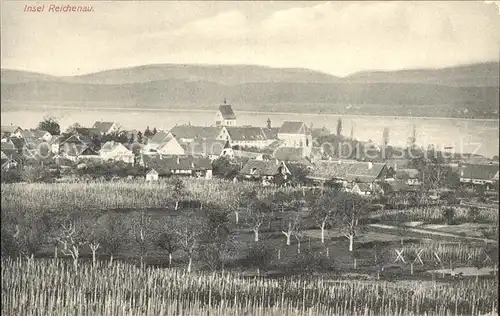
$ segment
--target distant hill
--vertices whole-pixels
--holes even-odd
[[[29,82],[46,81],[55,81],[62,80],[58,77],[57,77],[40,73],[24,71],[8,69],[1,69],[1,84],[13,84]]]
[[[498,87],[500,80],[500,70],[498,62],[490,62],[471,65],[458,66],[439,69],[420,69],[393,71],[368,71],[356,73],[344,78],[344,82],[357,83],[410,83],[431,84],[455,86],[487,86]]]
[[[187,82],[200,81],[207,81],[229,85],[235,85],[249,83],[265,83],[282,82],[305,83],[328,83],[337,82],[340,78],[324,73],[307,69],[293,68],[274,68],[262,66],[240,65],[203,65],[161,64],[156,65],[149,65],[127,68],[109,70],[85,75],[69,77],[64,77],[61,79],[71,82],[94,84],[120,84],[141,83],[165,80],[178,80]]]
[[[212,108],[226,98],[240,110],[271,110],[295,112],[329,112],[349,114],[378,114],[387,112],[391,115],[446,116],[498,117],[498,63],[480,64],[433,70],[422,69],[387,72],[364,72],[341,78],[306,69],[286,69],[255,66],[158,65],[153,65],[111,70],[81,76],[61,77],[6,69],[2,69],[2,106],[8,103],[19,104],[29,108],[31,102],[57,105],[76,104],[83,108],[91,104],[97,104],[103,107],[173,107]]]

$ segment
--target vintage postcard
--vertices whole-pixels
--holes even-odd
[[[2,315],[185,315],[341,316],[362,315],[498,315],[500,1],[119,1],[1,0],[1,237]]]

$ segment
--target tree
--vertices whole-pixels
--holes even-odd
[[[139,215],[134,217],[132,223],[133,231],[136,243],[138,244],[140,252],[140,265],[142,270],[144,267],[144,261],[147,256],[147,251],[149,243],[152,237],[151,234],[151,221],[149,217],[145,214],[145,210],[142,209]]]
[[[269,200],[265,199],[260,199],[256,197],[251,201],[246,209],[246,215],[245,217],[251,228],[254,233],[254,241],[257,242],[259,241],[259,230],[264,220],[266,214],[271,210],[271,206]]]
[[[142,132],[139,131],[137,134],[137,141],[138,143],[142,143],[143,141],[143,136]]]
[[[152,132],[151,136],[153,136],[157,133],[157,129],[155,127]]]
[[[353,246],[355,235],[356,237],[360,230],[359,220],[367,213],[367,201],[363,198],[355,194],[345,193],[338,196],[336,204],[335,213],[333,216],[334,221],[336,222],[344,236],[349,240],[349,251],[353,252]]]
[[[65,224],[60,227],[57,238],[62,247],[62,253],[67,256],[71,256],[73,260],[73,264],[75,271],[78,269],[78,260],[80,256],[80,252],[82,248],[86,243],[84,236],[81,229],[82,227],[80,220],[75,222],[70,222],[69,224]]]
[[[188,192],[187,191],[184,184],[181,179],[177,178],[173,178],[172,181],[172,187],[173,185],[172,194],[172,198],[174,199],[175,203],[175,210],[178,210],[179,208],[180,201],[186,196]]]
[[[35,254],[41,247],[43,242],[43,238],[47,229],[43,222],[39,220],[38,216],[26,212],[23,216],[19,218],[18,222],[15,226],[15,231],[12,237],[14,242],[15,247],[19,252],[22,255],[27,258],[29,258]]]
[[[221,178],[232,179],[238,174],[238,166],[232,164],[230,160],[226,157],[225,156],[221,156],[213,161],[212,163],[213,171],[213,175],[221,177]]]
[[[109,212],[103,216],[99,219],[100,229],[102,230],[102,234],[101,245],[103,253],[109,255],[109,265],[112,265],[114,257],[122,248],[126,244],[127,240],[127,235],[128,230],[125,226],[124,222],[120,215]]]
[[[453,225],[455,222],[455,209],[452,207],[443,207],[442,210],[442,215],[448,225]]]
[[[149,126],[147,126],[146,130],[144,132],[144,137],[148,138],[152,136],[153,135],[150,129],[149,130]]]
[[[60,135],[60,126],[58,122],[52,117],[47,117],[38,124],[38,129],[41,130],[49,132],[52,135]]]
[[[245,191],[239,193],[237,196],[237,201],[235,206],[233,210],[235,214],[235,223],[239,225],[239,215],[241,211],[246,212],[253,202],[253,201],[257,199],[257,192],[254,190],[243,190]]]
[[[153,235],[154,243],[156,247],[167,252],[169,257],[169,267],[171,267],[172,261],[172,255],[179,247],[177,243],[176,235],[174,231],[174,228],[171,222],[167,220],[161,221],[156,222],[153,226]]]
[[[201,237],[204,233],[203,228],[205,224],[203,219],[195,213],[191,213],[189,214],[185,214],[174,219],[175,222],[174,227],[174,231],[177,237],[177,243],[182,251],[188,256],[188,261],[187,272],[190,273],[192,269],[192,261],[197,249],[199,246]]]
[[[217,269],[224,268],[224,258],[231,249],[235,248],[235,240],[229,228],[229,212],[213,204],[209,204],[204,209],[206,220],[204,227],[204,233],[202,238],[206,241],[203,245],[201,253],[206,263],[213,269]]]
[[[300,230],[300,227],[302,219],[302,215],[300,211],[296,210],[295,211],[291,210],[286,213],[283,223],[285,228],[286,226],[286,230],[282,230],[282,235],[283,233],[286,237],[286,244],[287,246],[291,244],[291,236],[297,235]],[[300,242],[299,238],[298,241]]]
[[[84,228],[83,228],[86,241],[92,253],[92,263],[95,268],[96,262],[96,256],[97,250],[101,247],[101,243],[103,242],[106,237],[103,233],[99,226],[98,219],[92,217],[87,219],[84,223]]]
[[[337,136],[341,136],[342,130],[342,121],[340,117],[337,122],[336,133],[337,131]]]
[[[325,242],[325,230],[329,221],[331,220],[331,218],[337,197],[339,191],[331,190],[326,190],[321,193],[314,191],[307,195],[306,199],[309,210],[315,220],[315,221],[321,230],[321,243],[324,244]]]
[[[77,128],[81,128],[81,125],[79,123],[75,123],[71,125],[66,129],[66,133],[70,134],[74,133]]]
[[[387,146],[389,143],[389,128],[385,127],[383,131],[383,142],[384,146]]]

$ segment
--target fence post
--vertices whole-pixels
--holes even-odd
[[[282,259],[281,258],[281,251],[282,250],[278,249],[278,260]]]
[[[357,260],[358,259],[354,258],[354,269],[358,268],[357,267]]]

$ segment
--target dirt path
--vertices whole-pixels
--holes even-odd
[[[481,238],[476,237],[466,236],[444,232],[432,230],[418,228],[414,228],[406,227],[403,228],[396,226],[380,224],[370,224],[367,226],[374,227],[383,229],[394,230],[407,231],[424,234],[431,235],[436,235],[446,237],[452,237],[456,238],[474,240],[487,242],[496,243],[497,241],[496,240]]]

